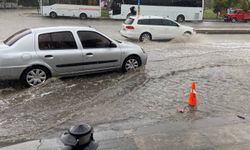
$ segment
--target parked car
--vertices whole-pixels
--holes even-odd
[[[147,59],[147,55],[142,48],[134,44],[112,40],[112,39],[92,28],[86,27],[45,27],[43,28],[25,29],[18,32],[6,39],[0,46],[0,80],[11,79],[20,79],[26,86],[33,86],[45,82],[49,77],[60,76],[68,76],[91,73],[101,72],[109,70],[120,69],[124,72],[135,69],[146,64]]]
[[[192,27],[185,26],[178,23],[173,20],[167,18],[154,16],[141,16],[139,17],[130,17],[122,24],[122,28],[120,31],[121,35],[127,38],[134,39],[139,39],[140,41],[151,40],[158,40],[171,39],[184,35],[192,35],[196,33]]]
[[[250,20],[250,13],[249,11],[245,11],[241,9],[235,9],[237,10],[233,11],[233,13],[226,14],[224,17],[224,21],[227,22],[231,21],[231,22],[235,23],[233,22],[242,21],[248,22],[246,21]]]

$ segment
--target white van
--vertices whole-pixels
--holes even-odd
[[[100,1],[98,0],[92,0],[92,3],[91,1],[87,1],[87,3],[73,3],[73,1],[69,3],[63,3],[60,1],[57,2],[52,4],[50,3],[43,3],[41,6],[41,14],[44,16],[50,16],[51,18],[55,18],[59,16],[72,17],[76,17],[82,19],[93,18],[97,18],[101,17],[101,8]]]

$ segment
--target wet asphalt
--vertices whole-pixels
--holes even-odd
[[[170,41],[158,41],[143,43],[139,43],[136,41],[130,41],[143,47],[148,54],[149,58],[146,67],[134,72],[123,74],[119,72],[111,72],[99,74],[58,79],[54,77],[44,84],[33,88],[25,89],[18,81],[1,81],[0,86],[0,147],[5,145],[22,141],[45,138],[53,138],[58,136],[71,125],[78,124],[84,122],[97,127],[97,131],[105,130],[110,127],[104,124],[120,123],[122,127],[115,129],[118,130],[129,123],[129,127],[142,126],[158,122],[178,122],[207,119],[205,118],[230,117],[239,114],[247,117],[250,112],[250,106],[249,102],[250,92],[250,35],[212,35],[198,34],[189,39],[181,37]],[[29,14],[29,12],[6,10],[8,11],[0,11],[0,39],[4,39],[19,29],[30,27],[69,25],[80,26],[91,26],[113,38],[128,41],[119,35],[121,21],[97,20],[90,20],[84,21],[76,19],[67,18],[51,19]],[[186,106],[191,84],[194,80],[197,84],[198,110],[195,115],[187,113],[180,115],[175,112],[177,108]],[[196,23],[188,23],[188,25],[199,26],[203,26]],[[240,24],[247,27],[250,24]],[[235,26],[235,24],[231,24],[228,26]],[[204,25],[208,23],[200,23]]]

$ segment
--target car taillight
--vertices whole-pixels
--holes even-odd
[[[133,30],[135,29],[134,26],[126,26],[126,29]]]

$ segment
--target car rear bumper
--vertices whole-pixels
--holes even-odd
[[[9,68],[5,67],[0,67],[0,80],[16,80],[20,79],[20,77],[22,73],[25,68],[26,67],[7,67]]]
[[[120,29],[120,33],[123,37],[131,39],[139,39],[139,35],[133,32],[127,31],[122,29],[121,31]]]

